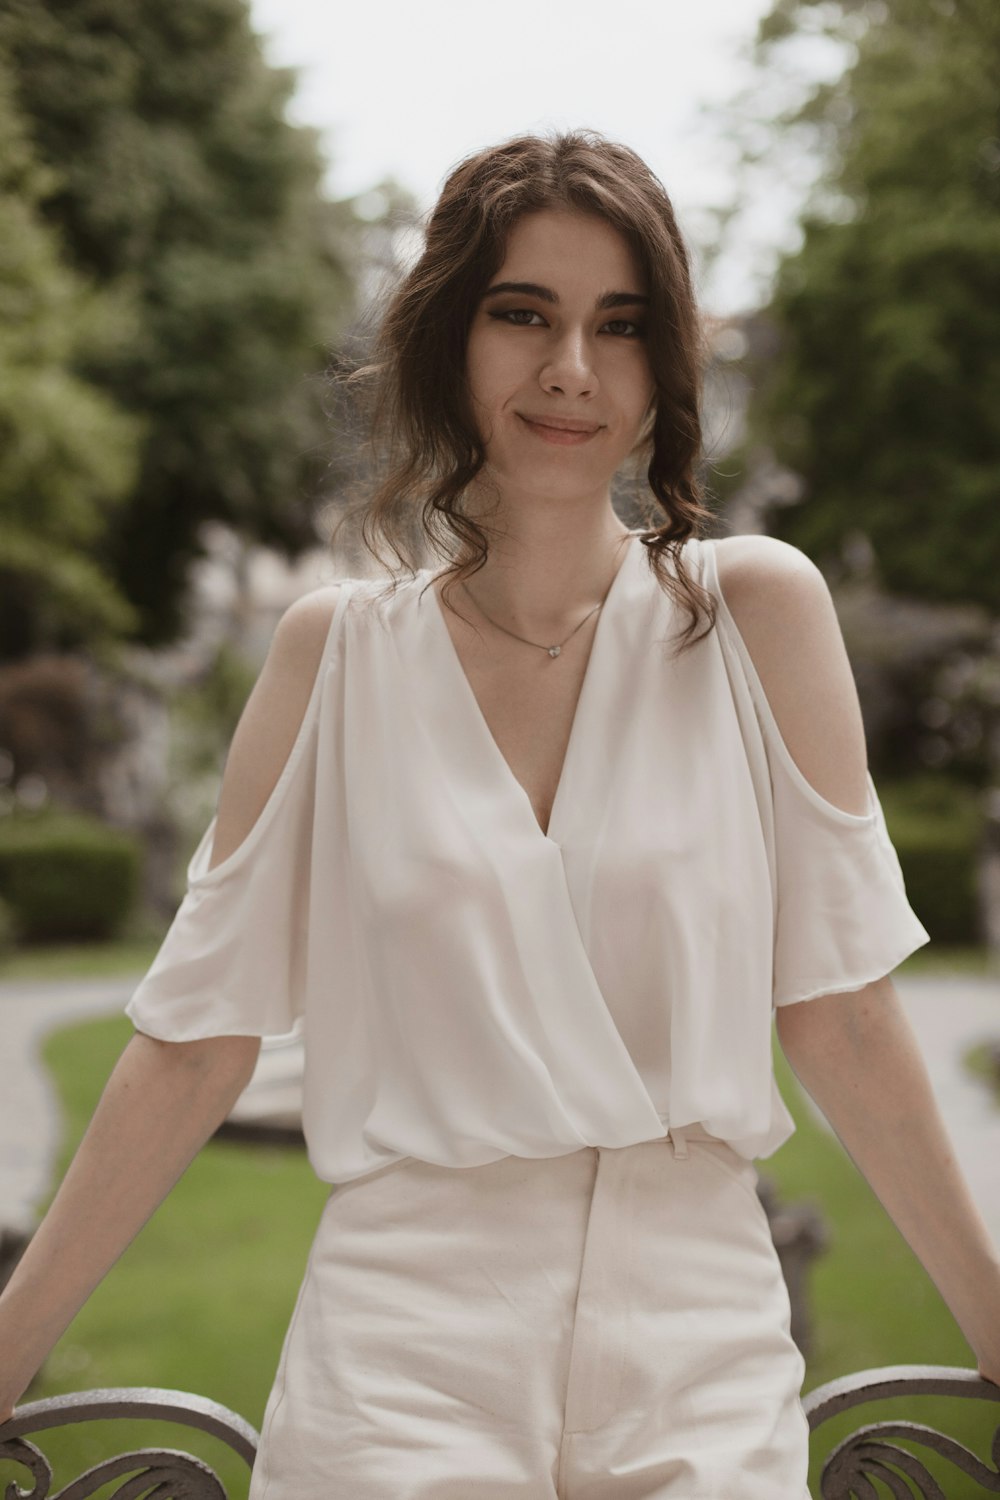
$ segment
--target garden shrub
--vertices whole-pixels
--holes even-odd
[[[936,772],[878,786],[888,831],[899,857],[910,902],[934,942],[949,944],[979,943],[984,940],[977,893],[977,877],[984,821],[980,790]]]
[[[137,902],[143,850],[135,837],[86,814],[51,808],[10,814],[0,821],[0,896],[13,913],[19,941],[103,940],[116,936]]]

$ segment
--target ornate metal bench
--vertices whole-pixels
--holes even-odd
[[[895,1500],[948,1500],[957,1493],[950,1487],[943,1491],[922,1460],[890,1439],[905,1439],[937,1454],[969,1479],[960,1492],[964,1496],[1000,1494],[1000,1424],[994,1428],[990,1444],[991,1468],[961,1443],[934,1428],[908,1420],[884,1420],[856,1428],[831,1451],[824,1462],[819,1500],[878,1500],[877,1479]],[[826,1421],[850,1409],[876,1400],[931,1395],[1000,1402],[1000,1387],[980,1377],[974,1369],[915,1365],[870,1369],[827,1382],[802,1398],[812,1434]]]
[[[23,1467],[31,1475],[32,1489],[8,1487],[8,1500],[85,1500],[103,1487],[121,1480],[110,1500],[133,1500],[155,1495],[156,1500],[226,1500],[226,1491],[214,1470],[201,1460],[177,1449],[147,1448],[113,1455],[92,1468],[52,1495],[52,1467],[40,1448],[27,1437],[83,1421],[154,1418],[207,1432],[226,1443],[252,1468],[260,1435],[242,1417],[213,1401],[190,1393],[152,1388],[125,1388],[87,1391],[24,1404],[0,1430],[0,1459]],[[824,1463],[818,1500],[879,1500],[878,1482],[894,1500],[948,1500],[956,1491],[942,1490],[922,1460],[890,1440],[903,1438],[936,1454],[967,1478],[961,1495],[1000,1495],[1000,1424],[991,1440],[992,1468],[947,1434],[910,1420],[878,1422],[855,1429],[834,1448]],[[874,1400],[934,1395],[1000,1402],[1000,1387],[980,1378],[974,1370],[935,1366],[895,1366],[864,1371],[831,1381],[809,1392],[802,1401],[813,1434],[827,1420]]]
[[[34,1485],[29,1489],[10,1487],[6,1493],[9,1500],[84,1500],[116,1480],[122,1480],[111,1500],[135,1500],[154,1494],[157,1500],[226,1500],[226,1491],[212,1467],[187,1452],[165,1448],[148,1448],[116,1454],[87,1470],[55,1495],[51,1493],[53,1468],[37,1444],[26,1439],[56,1428],[89,1421],[155,1418],[204,1431],[224,1441],[252,1468],[259,1438],[257,1431],[239,1415],[206,1397],[174,1390],[133,1387],[84,1391],[28,1403],[16,1408],[11,1420],[0,1426],[0,1462],[11,1461],[29,1471]]]

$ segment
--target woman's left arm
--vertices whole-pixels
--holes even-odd
[[[956,1159],[923,1058],[891,977],[886,976],[855,992],[825,996],[776,1009],[776,1030],[785,1056],[939,1290],[975,1354],[980,1374],[1000,1385],[1000,1257]]]
[[[776,1007],[778,1037],[789,1062],[937,1286],[976,1355],[980,1372],[1000,1385],[1000,1257],[959,1168],[921,1054],[890,976],[858,989]],[[753,660],[787,748],[807,781],[832,804],[853,814],[865,812],[867,759],[864,728],[855,682],[832,598],[821,571],[799,550],[775,538],[757,535],[728,537],[715,543],[721,589]]]

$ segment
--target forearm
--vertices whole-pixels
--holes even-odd
[[[978,1352],[987,1329],[991,1340],[1000,1326],[1000,1254],[975,1203],[957,1161],[916,1039],[891,980],[886,978],[854,994],[823,997],[778,1012],[779,1041],[793,1069],[935,1283],[971,1346]]]
[[[256,1038],[215,1038],[199,1043],[171,1044],[136,1033],[115,1066],[86,1133],[50,1207],[0,1298],[0,1416],[21,1393],[63,1331],[226,1115],[250,1077],[260,1044]]]

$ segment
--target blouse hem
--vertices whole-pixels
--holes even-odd
[[[810,987],[803,993],[796,993],[787,998],[774,998],[772,1002],[772,1010],[787,1005],[802,1003],[827,995],[838,995],[861,989],[879,979],[889,976],[905,958],[931,941],[929,933],[913,942],[908,942],[896,958],[887,965],[884,960],[878,964],[873,971],[865,970],[865,977],[853,978],[849,981]]]

